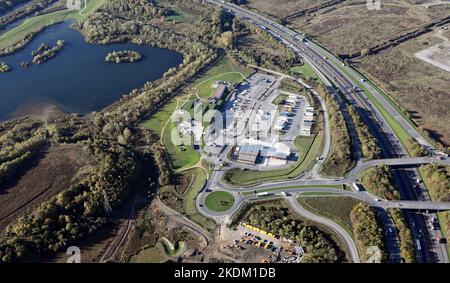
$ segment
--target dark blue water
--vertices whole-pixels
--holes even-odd
[[[8,73],[0,73],[0,120],[10,118],[13,112],[24,107],[29,108],[34,105],[49,104],[57,105],[65,111],[85,114],[102,109],[133,89],[142,87],[146,82],[158,79],[171,67],[175,67],[182,63],[182,55],[170,50],[132,44],[132,43],[104,45],[94,45],[86,43],[79,33],[70,28],[67,22],[50,27],[40,34],[25,48],[13,55],[6,57],[0,57],[0,61],[4,61],[12,67],[12,71]],[[20,65],[20,61],[32,62],[31,52],[44,42],[54,47],[58,39],[66,40],[66,45],[58,55],[41,65],[32,65],[24,70]],[[110,52],[115,50],[133,50],[143,54],[143,59],[136,63],[127,63],[117,64],[105,62],[105,56]]]

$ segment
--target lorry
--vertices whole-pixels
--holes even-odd
[[[361,185],[356,183],[357,182],[353,182],[352,184],[353,188],[357,191],[364,191],[364,190]]]

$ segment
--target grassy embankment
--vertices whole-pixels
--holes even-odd
[[[338,224],[346,230],[349,234],[353,236],[352,223],[351,224],[350,214],[353,208],[360,202],[357,200],[349,197],[337,196],[328,196],[324,195],[317,197],[311,195],[305,194],[301,194],[298,199],[299,204],[305,208],[313,213],[323,216],[332,220]]]
[[[94,1],[88,1],[87,8],[81,12],[79,11],[71,11],[65,10],[53,12],[47,14],[41,15],[27,19],[23,23],[16,27],[0,35],[0,49],[8,47],[14,44],[22,39],[29,33],[38,31],[41,27],[46,26],[66,20],[71,19],[75,20],[79,22],[85,19],[88,15],[96,10],[104,4],[107,0],[96,0]]]
[[[198,212],[196,205],[196,200],[199,193],[206,181],[206,172],[201,168],[194,168],[178,173],[184,176],[189,182],[185,191],[183,192],[178,192],[173,185],[169,186],[161,187],[158,192],[160,196],[165,204],[199,224],[201,226],[210,231],[214,230],[216,226],[214,221],[205,217]]]
[[[290,69],[290,72],[295,75],[299,75],[303,77],[308,80],[312,80],[316,81],[319,80],[319,79],[317,75],[312,69],[310,66],[305,63],[302,65],[296,66]]]
[[[164,248],[164,250],[167,256],[174,257],[181,255],[181,254],[185,249],[185,243],[184,241],[180,241],[174,244],[171,243],[167,238],[163,237],[161,237],[160,240]]]
[[[242,195],[245,196],[249,196],[258,193],[266,192],[274,194],[278,192],[285,191],[295,190],[305,188],[305,189],[310,188],[325,188],[340,189],[344,190],[346,188],[342,185],[304,185],[300,186],[291,186],[281,187],[266,189],[259,189],[259,190],[243,192]],[[307,194],[318,195],[322,193],[318,192],[312,192],[310,193],[304,193],[302,194]],[[324,192],[324,194],[330,195],[329,194],[331,193]]]
[[[187,190],[184,195],[184,202],[183,200],[184,211],[187,217],[193,220],[199,224],[203,227],[207,228],[208,230],[212,230],[215,228],[215,224],[212,220],[205,217],[198,212],[196,205],[196,200],[198,195],[200,191],[203,187],[206,181],[206,175],[205,171],[198,168],[196,168],[182,173],[185,174],[190,174],[192,179],[188,189]]]

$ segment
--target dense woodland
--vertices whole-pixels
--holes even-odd
[[[105,61],[114,63],[131,62],[137,62],[142,59],[142,55],[139,52],[127,50],[123,50],[125,51],[115,51],[108,53],[106,57],[105,56]]]
[[[361,146],[362,152],[365,158],[370,160],[371,159],[377,159],[381,158],[381,150],[378,145],[377,141],[370,131],[368,126],[363,122],[360,116],[356,110],[352,105],[349,109],[349,113],[355,125],[359,140],[361,141]]]
[[[389,200],[396,200],[400,199],[400,194],[396,188],[394,184],[395,184],[393,177],[388,166],[384,165],[380,165],[378,166],[372,167],[363,172],[361,177],[361,181],[365,189],[375,195]]]
[[[434,164],[429,164],[421,166],[420,171],[423,177],[427,179],[427,188],[430,194],[432,199],[436,201],[442,201],[446,202],[450,201],[450,166],[445,166]]]
[[[26,118],[17,121],[13,121],[2,123],[0,125],[0,189],[14,177],[18,171],[27,166],[30,161],[37,155],[40,153],[48,141],[47,133],[41,122],[31,119]]]
[[[323,173],[330,176],[342,176],[354,166],[354,162],[352,154],[352,144],[347,124],[341,111],[340,105],[336,98],[332,96],[325,90],[323,86],[318,86],[318,92],[324,99],[327,105],[328,113],[329,113],[331,137],[332,137],[331,152],[323,165],[322,170]]]
[[[364,262],[368,261],[372,255],[372,253],[369,249],[372,247],[377,247],[381,253],[381,262],[384,262],[386,259],[386,255],[384,243],[383,238],[383,233],[377,222],[375,214],[372,208],[365,204],[361,203],[354,207],[350,215],[350,217],[352,224],[354,236],[361,256]]]
[[[58,40],[55,46],[51,47],[44,43],[40,45],[37,49],[32,52],[33,60],[31,61],[35,64],[41,64],[49,60],[54,57],[62,50],[65,45],[65,44],[64,40]]]
[[[301,63],[300,59],[293,50],[282,44],[270,34],[253,24],[236,19],[232,24],[232,28],[234,36],[233,42],[233,46],[235,46],[234,54],[240,61],[274,70],[287,72],[293,67]]]
[[[304,263],[312,263],[337,262],[341,260],[339,250],[335,243],[327,236],[323,233],[315,228],[304,224],[299,221],[292,218],[288,213],[287,209],[278,207],[258,205],[255,209],[252,210],[248,217],[248,222],[252,225],[286,238],[293,240],[300,244],[305,250],[305,254],[301,261]]]
[[[429,154],[427,150],[418,143],[415,139],[411,137],[411,138],[408,139],[407,143],[408,149],[409,147],[409,152],[412,157],[421,157],[426,156]]]

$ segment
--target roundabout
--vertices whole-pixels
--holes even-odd
[[[206,196],[205,201],[205,205],[210,211],[217,212],[223,212],[228,210],[232,207],[235,202],[235,199],[231,193],[224,191],[217,191],[211,193]]]

